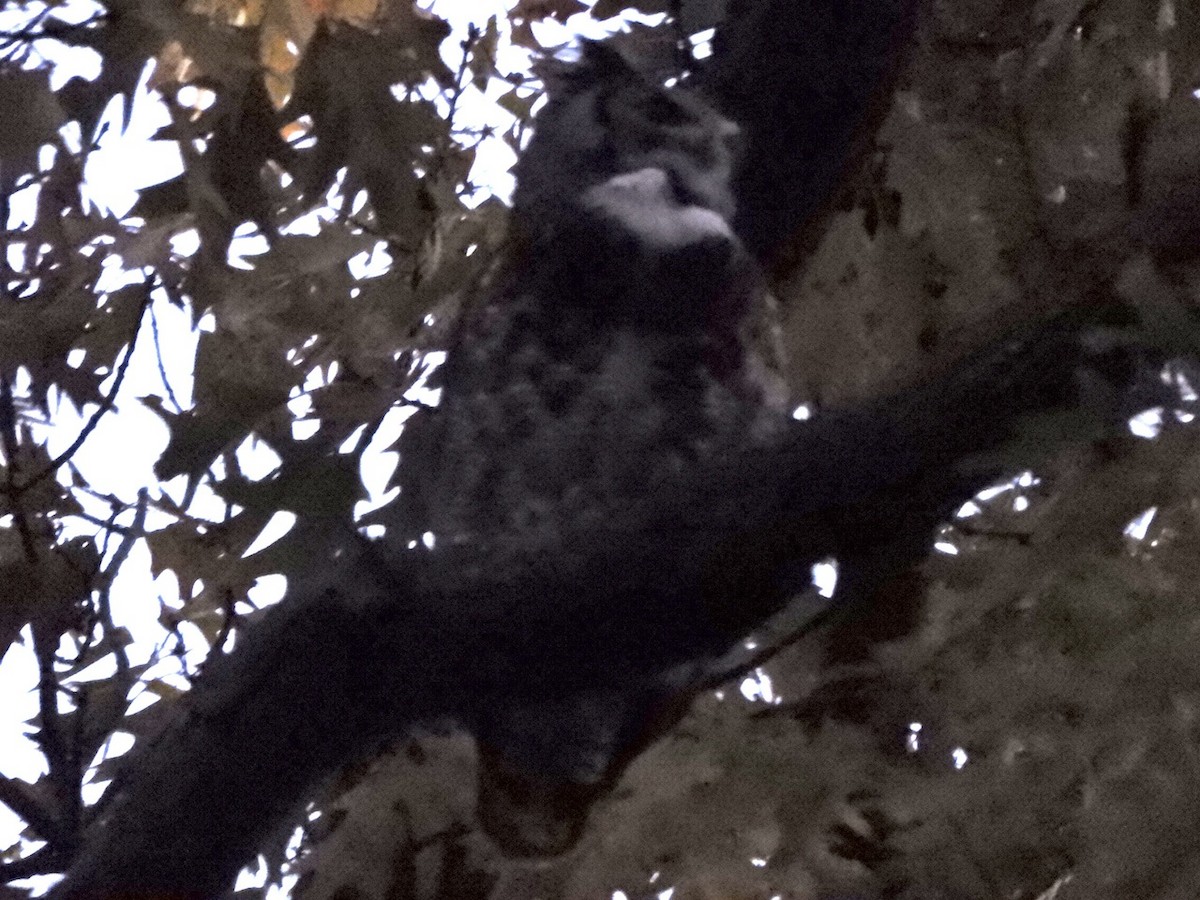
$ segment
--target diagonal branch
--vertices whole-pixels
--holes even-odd
[[[21,818],[40,835],[55,843],[55,838],[61,830],[56,816],[48,810],[37,796],[32,786],[14,778],[0,777],[0,801]]]
[[[21,493],[53,474],[63,465],[72,459],[98,425],[102,417],[112,409],[125,377],[131,360],[135,351],[143,317],[152,300],[153,280],[148,275],[145,282],[145,294],[137,315],[135,328],[125,355],[116,373],[112,387],[71,445],[51,461],[41,470],[25,481],[15,486],[15,492]]]

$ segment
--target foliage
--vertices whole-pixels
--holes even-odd
[[[168,649],[222,648],[253,609],[246,597],[263,578],[299,571],[310,531],[352,521],[364,496],[361,459],[408,401],[462,294],[480,280],[504,240],[504,205],[470,180],[480,154],[519,147],[539,86],[508,63],[514,47],[537,48],[535,22],[580,13],[577,0],[523,2],[462,32],[406,0],[341,2],[109,0],[81,22],[68,5],[26,6],[20,27],[0,36],[0,205],[5,221],[0,308],[0,650],[28,640],[40,669],[39,712],[31,723],[48,771],[36,784],[0,777],[0,798],[47,847],[6,852],[5,880],[59,869],[78,829],[104,807],[80,802],[85,783],[112,774],[101,748],[114,730],[150,734],[181,686]],[[1033,488],[1018,485],[940,536],[959,553],[929,561],[917,624],[852,656],[798,644],[764,669],[786,703],[750,704],[706,695],[678,729],[637,762],[570,858],[537,868],[502,861],[470,827],[472,750],[454,739],[427,735],[334,785],[305,841],[303,897],[596,897],[612,895],[689,897],[1189,897],[1199,884],[1197,718],[1195,434],[1169,426],[1157,442],[1076,448]],[[1197,285],[1200,18],[1184,4],[974,1],[931,9],[877,147],[809,263],[780,279],[789,374],[798,394],[825,401],[864,395],[953,355],[997,322],[1113,293],[1135,302],[1181,353],[1194,353]],[[155,139],[179,149],[180,174],[144,189],[128,214],[98,207],[85,177],[90,157],[127,128],[144,67],[170,118]],[[163,420],[170,437],[142,490],[115,492],[82,472],[91,434],[138,401]],[[139,553],[180,587],[159,602],[171,640],[153,655],[137,652],[113,602],[114,584]],[[191,388],[170,384],[174,350],[157,326],[176,307],[197,327]],[[98,53],[100,76],[59,81],[40,51],[49,42]],[[152,352],[163,382],[137,401],[121,389],[135,354]],[[246,553],[279,511],[294,513],[298,526],[262,552]],[[77,433],[55,454],[47,425],[83,409]],[[139,683],[162,700],[128,717],[126,701]],[[1156,510],[1145,538],[1126,537],[1123,527],[1150,507]],[[279,461],[266,475],[247,472],[250,446]],[[265,851],[272,879],[284,861],[283,840]],[[252,232],[267,248],[252,257],[241,248]],[[1058,420],[1027,440],[1057,441]],[[598,16],[627,6],[601,1]]]

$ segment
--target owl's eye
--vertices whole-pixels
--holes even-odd
[[[694,117],[685,109],[670,98],[662,94],[655,93],[639,98],[636,103],[635,108],[640,115],[647,121],[656,125],[671,127],[683,126],[694,121]]]

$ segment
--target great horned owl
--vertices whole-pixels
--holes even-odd
[[[758,270],[729,226],[735,203],[729,190],[737,128],[692,93],[659,86],[637,72],[619,53],[601,44],[586,43],[581,61],[559,71],[531,142],[519,161],[513,215],[518,251],[484,298],[468,306],[437,380],[445,388],[442,406],[414,416],[400,442],[402,489],[399,518],[411,534],[432,532],[437,542],[480,548],[480,565],[503,565],[506,559],[558,559],[572,536],[632,514],[641,500],[687,471],[691,462],[756,437],[766,440],[781,430],[782,392],[747,335],[748,311],[764,301]]]
[[[844,583],[867,594],[881,571],[921,557],[932,529],[969,490],[970,482],[944,472],[959,457],[995,443],[1022,410],[1059,399],[1071,376],[1054,359],[1075,352],[1070,330],[1037,332],[1003,345],[938,382],[863,408],[825,411],[811,422],[793,423],[772,398],[746,329],[765,292],[755,263],[730,224],[735,205],[730,186],[737,129],[694,94],[657,85],[603,45],[586,45],[581,62],[560,74],[517,170],[512,260],[482,298],[467,308],[442,373],[443,404],[415,416],[401,442],[401,522],[435,537],[441,569],[473,616],[504,639],[479,643],[478,678],[466,673],[463,716],[485,745],[484,815],[523,792],[544,806],[586,808],[586,800],[645,737],[644,723],[687,689],[706,664],[800,587],[794,576],[822,555],[836,553],[846,562]],[[532,836],[505,827],[492,830],[513,849],[561,849],[580,825],[568,808],[565,822],[533,822]],[[489,793],[487,775],[502,785]]]
[[[214,897],[275,825],[329,773],[416,725],[448,713],[474,729],[488,750],[486,776],[542,775],[548,807],[564,796],[574,818],[515,849],[561,849],[594,791],[645,735],[644,725],[703,665],[785,603],[790,587],[780,576],[837,553],[851,584],[869,582],[925,550],[931,529],[973,485],[946,471],[971,453],[994,447],[1020,415],[1072,398],[1072,371],[1082,352],[1071,322],[1044,324],[991,348],[921,387],[795,423],[764,399],[743,325],[761,292],[758,272],[730,223],[733,128],[694,95],[658,86],[606,49],[591,46],[556,86],[521,164],[510,262],[466,309],[438,378],[445,389],[442,405],[414,416],[401,440],[403,489],[382,542],[342,534],[230,655],[215,658],[178,715],[137,761],[54,898]],[[429,531],[433,548],[406,550],[411,535]]]
[[[567,65],[551,63],[544,69],[551,103],[538,116],[534,138],[517,163],[514,215],[518,224],[530,237],[551,240],[576,224],[570,210],[595,209],[649,245],[673,246],[688,240],[681,233],[693,212],[697,238],[706,231],[726,236],[736,206],[730,187],[740,130],[695,94],[681,89],[665,89],[634,69],[618,51],[598,42],[584,42],[580,61]],[[619,179],[610,195],[602,187],[616,177],[626,177],[644,171],[652,183],[661,176],[667,191],[652,187],[643,198],[623,190]],[[659,215],[641,217],[655,206],[676,211],[675,218]]]
[[[516,169],[513,261],[479,302],[468,305],[438,380],[444,388],[442,405],[413,416],[400,442],[402,491],[398,508],[407,541],[432,531],[437,554],[463,553],[464,565],[490,581],[556,580],[586,563],[596,546],[636,537],[646,549],[660,540],[674,553],[675,535],[654,525],[656,506],[664,494],[677,494],[696,469],[753,441],[769,447],[785,434],[784,393],[749,326],[765,320],[762,278],[730,225],[735,203],[729,187],[739,129],[694,94],[657,85],[605,44],[586,43],[581,60],[551,73],[549,102]],[[537,671],[529,673],[525,695],[481,704],[471,723],[485,746],[484,816],[503,806],[509,827],[493,829],[514,850],[559,850],[578,826],[582,801],[608,777],[613,759],[639,740],[646,715],[687,680],[687,661],[708,650],[652,589],[643,591],[633,548],[627,556],[632,582],[599,618],[613,634],[546,632],[542,677],[554,681],[569,666],[587,689],[541,698]],[[545,596],[524,598],[511,607],[535,629],[551,605],[550,619],[571,622],[569,603]],[[576,806],[558,821],[537,820],[513,795],[541,790],[540,800]],[[633,667],[601,674],[613,662],[604,649],[621,658],[663,655],[681,660],[685,669]],[[488,791],[488,773],[509,784],[532,776],[513,790]],[[629,620],[646,611],[657,626],[640,629]],[[578,637],[601,642],[595,653],[581,653]],[[615,646],[636,632],[636,642],[659,648]],[[597,619],[597,610],[584,610],[578,620]]]

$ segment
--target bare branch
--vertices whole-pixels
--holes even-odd
[[[15,487],[16,492],[22,492],[51,475],[71,459],[98,425],[102,417],[112,409],[123,382],[136,347],[142,319],[151,301],[153,280],[148,275],[145,284],[145,294],[136,319],[136,324],[125,355],[117,370],[112,387],[71,445],[56,457],[44,468],[26,481]]]
[[[3,452],[6,462],[4,492],[9,497],[11,512],[27,558],[31,561],[37,559],[37,546],[26,514],[17,500],[20,490],[15,483],[17,466],[16,455],[19,446],[16,427],[17,415],[9,376],[0,377],[0,448]]]
[[[70,860],[69,854],[51,845],[47,845],[20,859],[0,866],[0,884],[5,884],[16,880],[44,874],[59,872]]]
[[[161,381],[167,394],[167,398],[174,409],[178,412],[184,409],[175,395],[166,373],[162,350],[157,319],[152,303],[150,305],[150,319],[157,366]]]
[[[31,785],[14,778],[0,777],[0,801],[15,813],[39,834],[54,843],[61,831],[59,822],[53,810],[48,810],[36,795]]]

